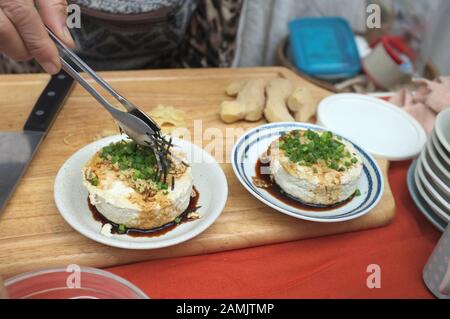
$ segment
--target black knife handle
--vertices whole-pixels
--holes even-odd
[[[47,132],[53,123],[72,87],[74,82],[73,78],[63,71],[53,76],[40,96],[31,113],[24,126],[24,131],[30,131]]]

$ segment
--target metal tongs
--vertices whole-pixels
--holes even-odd
[[[137,143],[144,146],[148,146],[152,148],[157,160],[161,178],[166,178],[162,175],[167,175],[167,171],[169,166],[168,159],[168,154],[170,154],[171,141],[167,141],[161,134],[161,129],[156,122],[117,92],[79,57],[60,40],[51,30],[46,27],[47,32],[55,43],[59,51],[62,68],[70,75],[84,88],[111,114],[118,124],[120,130]],[[109,102],[86,80],[74,68],[68,61],[71,62],[87,74],[118,101],[126,110],[126,112],[120,110],[115,107]]]

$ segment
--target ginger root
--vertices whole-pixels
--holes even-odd
[[[172,106],[157,105],[157,106],[148,112],[147,112],[149,116],[153,118],[162,129],[163,133],[168,134],[177,128],[187,127],[186,120],[186,112],[182,110],[176,108]]]
[[[286,104],[287,100],[292,93],[294,89],[293,83],[286,79],[278,78],[269,82],[266,91],[267,99],[264,114],[268,122],[295,122],[294,118],[289,112],[288,108]]]
[[[226,123],[233,123],[241,120],[252,121],[258,121],[262,118],[264,109],[265,97],[264,91],[265,85],[265,81],[260,79],[254,80],[236,82],[233,83],[225,90],[229,96],[236,96],[236,101],[226,101],[222,103],[220,115],[221,119]]]
[[[259,121],[264,116],[268,122],[306,122],[314,116],[321,98],[316,96],[308,87],[304,86],[299,87],[289,80],[282,78],[277,78],[268,82],[260,79],[254,80],[232,82],[226,89],[227,96],[236,97],[236,101],[226,101],[222,103],[220,115],[222,120],[226,123],[233,123],[241,120],[252,121]]]
[[[305,87],[297,87],[287,101],[288,106],[291,112],[294,113],[295,120],[299,122],[307,122],[312,117],[316,114],[317,107],[320,101],[320,98],[315,97],[309,89]]]
[[[231,97],[236,97],[239,93],[244,87],[247,82],[248,81],[238,81],[231,83],[226,89],[226,94]]]

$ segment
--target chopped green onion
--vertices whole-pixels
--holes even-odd
[[[344,171],[353,164],[357,163],[357,159],[355,158],[350,159],[352,156],[342,141],[342,138],[335,136],[330,132],[323,132],[319,133],[311,130],[304,131],[296,130],[285,134],[281,137],[279,146],[281,150],[283,150],[290,160],[291,162],[306,166],[311,166],[319,163],[323,163],[330,168],[339,171]],[[347,157],[348,161],[344,161]]]
[[[329,168],[336,170],[338,170],[338,168],[339,168],[337,163],[336,162],[332,162],[329,166]]]
[[[127,173],[134,181],[141,180],[155,184],[158,190],[163,190],[168,188],[166,184],[160,183],[157,179],[157,160],[151,148],[139,145],[136,142],[120,141],[121,142],[113,143],[103,148],[100,152],[100,157],[113,165],[115,169],[122,171],[127,171]]]
[[[127,230],[126,226],[124,224],[120,224],[118,227],[118,233],[121,234],[125,234]]]
[[[93,176],[90,181],[91,185],[96,186],[100,185],[99,184],[99,181],[97,176]]]

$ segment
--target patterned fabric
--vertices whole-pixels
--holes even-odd
[[[84,6],[94,9],[111,13],[132,14],[154,11],[158,10],[162,8],[174,6],[178,6],[182,4],[184,0],[154,0],[150,1],[146,0],[136,0],[132,1],[124,0],[75,0],[77,1],[72,1]]]
[[[190,67],[223,67],[230,66],[236,53],[236,41],[243,0],[147,0],[133,1],[111,0],[75,0],[80,4],[90,5],[82,8],[82,28],[71,30],[77,45],[78,53],[90,65],[97,70]],[[8,57],[2,57],[0,61],[0,73],[16,73],[39,72],[39,68],[34,62],[28,63],[22,63],[12,62]],[[93,9],[100,4],[109,5],[101,10]],[[136,15],[130,15],[117,12],[119,9],[125,12],[131,12]]]
[[[131,22],[127,20],[127,14],[105,14],[91,8],[82,7],[82,28],[71,30],[76,42],[78,54],[90,65],[97,70],[150,68],[158,67],[163,68],[170,67],[170,58],[183,41],[194,11],[197,5],[198,0],[185,0],[182,5],[171,6],[148,12],[140,12],[140,16],[135,16]]]
[[[240,18],[244,0],[202,0],[200,5],[195,14],[188,33],[183,49],[179,52],[176,66],[191,67],[229,67],[233,61],[237,48],[237,38]]]

